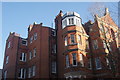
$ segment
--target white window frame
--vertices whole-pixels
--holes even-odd
[[[10,48],[11,44],[11,42],[9,40],[7,48]]]
[[[36,70],[36,66],[32,66],[33,70],[32,72],[32,76],[35,76]]]
[[[86,41],[86,48],[89,49],[90,49],[89,44],[88,38]]]
[[[81,26],[81,21],[80,23],[81,20],[79,18],[75,17],[75,20],[73,21],[75,21],[77,26]]]
[[[78,42],[81,46],[82,44],[82,39],[81,35],[76,36],[78,37]]]
[[[52,61],[51,65],[52,71],[51,69],[52,73],[56,73],[56,61]]]
[[[34,40],[37,40],[37,33],[34,33]]]
[[[106,64],[109,68],[110,70],[111,68],[111,66],[109,61],[108,58],[104,58],[106,59]]]
[[[17,78],[24,79],[25,79],[26,75],[26,69],[24,68],[20,68],[20,76]]]
[[[71,44],[75,44],[76,43],[75,38],[75,34],[70,34]],[[73,39],[74,42],[72,42]]]
[[[74,17],[72,18],[68,18],[68,21],[69,25],[74,25]]]
[[[105,41],[103,39],[103,48],[107,49],[105,48],[107,48],[106,45]]]
[[[8,70],[4,71],[4,80],[6,80],[8,71],[6,71]]]
[[[55,34],[52,34],[52,36],[56,36],[56,31],[54,30],[51,31]]]
[[[84,66],[83,54],[80,53],[79,55],[80,57],[80,62],[82,65],[83,68]]]
[[[65,20],[62,20],[62,28],[65,28],[67,25],[67,19],[63,19]]]
[[[36,66],[35,65],[28,68],[28,78],[30,78],[36,75]]]
[[[67,46],[68,45],[67,36],[65,36],[64,41],[65,46]]]
[[[31,44],[33,40],[33,36],[31,36],[30,39],[30,44]]]
[[[29,55],[29,59],[31,60],[33,56],[32,57],[32,52],[30,50]]]
[[[56,53],[56,44],[55,44],[51,47],[53,48],[52,51],[54,53]]]
[[[97,70],[102,69],[101,60],[100,62],[100,57],[96,57],[95,60],[96,68]],[[98,63],[100,66],[98,68]]]
[[[31,67],[29,67],[28,70],[28,78],[31,78]]]
[[[76,53],[73,53],[72,54],[72,66],[77,66],[77,55]],[[76,65],[74,65],[74,59],[75,61],[76,59]],[[75,54],[75,60],[74,58],[74,54]]]
[[[6,62],[4,63],[8,64],[9,60],[9,56],[6,56]]]
[[[66,55],[66,66],[68,69],[69,65],[69,55]]]
[[[35,47],[33,50],[33,57],[35,57],[37,52]]]
[[[21,53],[21,56],[19,56],[23,58],[19,60],[25,62],[26,62],[26,53]]]
[[[75,16],[70,16],[72,17],[67,17],[62,20],[62,28],[66,28],[64,27],[74,25],[78,26],[82,26],[81,23],[81,19]],[[70,19],[70,20],[69,21],[69,19]],[[73,19],[73,20],[72,21],[72,19]],[[70,23],[70,24],[69,25],[69,23]]]
[[[22,41],[26,41],[26,44],[22,44],[24,43],[21,44],[27,46],[27,40],[22,39]]]

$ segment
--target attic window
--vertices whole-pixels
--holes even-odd
[[[27,45],[27,40],[22,40],[22,45]]]

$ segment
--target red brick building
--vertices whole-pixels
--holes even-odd
[[[55,21],[55,29],[48,27],[42,25],[42,23],[38,24],[34,23],[33,25],[29,25],[28,30],[28,37],[25,39],[20,37],[20,35],[14,32],[10,34],[6,42],[6,46],[5,53],[3,69],[3,78],[15,78],[19,79],[34,78],[67,78],[65,79],[74,78],[107,78],[120,77],[120,64],[119,60],[120,56],[119,46],[118,31],[118,27],[114,22],[110,16],[110,15],[107,8],[104,16],[102,17],[95,16],[95,22],[93,23],[90,21],[86,22],[88,23],[83,24],[79,14],[75,12],[67,12],[67,13],[63,15],[62,11],[56,16]]]

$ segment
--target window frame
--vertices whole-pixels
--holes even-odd
[[[70,40],[71,44],[75,44],[76,43],[75,38],[75,34],[70,34],[70,38],[71,42]]]
[[[53,43],[52,49],[52,53],[56,53],[56,46],[58,45],[54,44]]]
[[[22,39],[22,43],[24,40],[26,43],[26,44],[22,44],[24,43],[21,44],[27,46],[27,41],[27,40]]]
[[[98,49],[98,43],[97,39],[95,40],[93,40],[93,47],[94,49]]]
[[[36,74],[36,66],[34,65],[28,68],[28,78],[34,77]]]
[[[92,62],[90,57],[88,60],[88,68],[91,69],[92,69]]]
[[[6,80],[8,71],[6,69],[4,72],[4,79]]]
[[[33,50],[33,57],[36,57],[37,51],[37,49],[35,47]]]
[[[20,58],[20,61],[26,62],[26,53],[22,52],[20,56],[21,60]]]
[[[51,73],[56,73],[56,61],[52,61],[51,64]],[[53,67],[53,65],[54,65],[54,66]]]
[[[7,47],[8,48],[12,47],[11,46],[11,42],[9,40]]]
[[[84,67],[84,63],[83,54],[81,53],[79,53],[80,58],[80,62],[82,66],[83,67]]]
[[[78,42],[81,46],[82,44],[82,39],[81,35],[76,36],[78,37]]]
[[[5,64],[8,64],[9,62],[9,56],[6,56],[6,60]]]
[[[77,66],[77,54],[76,53],[72,53],[72,66]],[[74,59],[74,54],[75,54],[75,59]],[[74,64],[74,60],[75,60],[75,64]],[[75,65],[76,64],[76,65]]]
[[[102,69],[101,60],[100,62],[100,57],[96,57],[95,60],[96,68],[97,70]],[[99,64],[99,68],[98,66]]]
[[[65,60],[66,58],[66,68],[70,67],[69,56],[70,55],[66,55]]]
[[[90,46],[88,38],[86,41],[86,48],[89,49],[90,49]]]
[[[65,36],[64,41],[65,46],[69,45],[68,44],[68,38],[69,37]]]
[[[18,75],[18,78],[23,79],[27,78],[26,77],[26,69],[24,68],[20,68],[19,71],[20,71],[20,75]]]
[[[37,40],[37,33],[34,33],[34,40]]]
[[[74,25],[74,17],[72,18],[68,18],[68,21],[69,25]]]
[[[30,39],[30,45],[33,41],[33,36],[31,36]]]
[[[29,54],[29,60],[31,60],[33,56],[32,51],[30,51]]]

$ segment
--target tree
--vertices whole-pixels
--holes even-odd
[[[104,44],[106,47],[107,52],[106,57],[107,58],[109,62],[109,66],[111,67],[111,72],[112,70],[113,77],[116,77],[117,70],[117,66],[116,66],[119,62],[120,64],[120,61],[118,61],[119,56],[118,58],[117,54],[117,50],[114,54],[111,50],[111,44],[113,41],[116,45],[117,44],[116,39],[117,37],[118,39],[118,30],[116,33],[112,30],[110,31],[110,29],[106,29],[106,28],[103,23],[99,24],[102,25],[98,28],[101,28],[101,31],[100,31],[103,38],[102,41],[103,39]],[[94,17],[94,18],[96,22],[96,19],[101,17],[108,13],[109,13],[108,9],[107,9],[105,4],[101,3],[93,3],[95,4],[91,5],[92,6],[88,8],[90,9],[88,9],[92,17]],[[117,6],[112,5],[114,6],[114,9],[111,10],[110,13],[115,16],[113,16],[114,21],[118,24],[117,22],[118,20],[118,10],[115,10],[119,7]],[[110,34],[108,39],[108,37],[109,31],[110,33],[111,31],[111,36]]]

